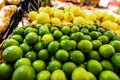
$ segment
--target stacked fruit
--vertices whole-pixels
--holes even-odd
[[[43,25],[36,25],[35,29],[32,25],[27,25],[23,27],[17,27],[13,32],[13,36],[5,41],[3,45],[4,50],[2,53],[2,57],[4,60],[4,62],[0,64],[0,79],[25,80],[76,80],[98,80],[96,79],[105,80],[119,80],[120,74],[120,43],[120,36],[117,36],[111,31],[106,30],[98,25],[95,24],[91,25],[75,25],[71,27],[69,26],[63,26],[60,28],[53,26],[49,24],[45,24]]]
[[[28,16],[29,20],[33,23],[31,24],[43,24],[47,23],[54,24],[94,24],[95,22],[99,23],[102,27],[109,29],[113,31],[117,34],[120,35],[120,26],[119,28],[120,22],[120,18],[117,17],[113,15],[106,12],[97,11],[97,10],[90,14],[88,14],[83,10],[79,7],[77,6],[67,6],[63,9],[59,9],[56,7],[50,7],[46,6],[48,7],[40,7],[38,11],[37,13],[37,11],[33,11],[29,12]]]

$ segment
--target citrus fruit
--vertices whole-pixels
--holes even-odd
[[[18,27],[13,30],[13,34],[17,34],[22,36],[24,33],[24,28],[22,27]]]
[[[88,35],[84,35],[83,40],[87,40],[92,41],[92,38]]]
[[[90,75],[90,80],[97,80],[96,76],[94,74],[90,72],[88,72],[89,77]]]
[[[31,32],[27,34],[25,38],[26,42],[30,45],[31,45],[35,44],[38,40],[38,36],[35,32]]]
[[[56,60],[51,60],[53,61],[50,61],[47,67],[47,70],[51,72],[55,71],[55,70],[63,68],[62,67],[62,63],[60,61]]]
[[[92,43],[88,40],[82,40],[78,42],[78,49],[82,51],[84,53],[88,53],[92,51],[93,47]]]
[[[40,50],[38,54],[38,58],[41,60],[46,61],[49,59],[49,54],[47,49],[43,49],[41,50]]]
[[[10,79],[11,75],[12,77],[12,72],[13,70],[11,65],[4,62],[2,63],[0,63],[0,79],[6,80]]]
[[[99,48],[102,44],[102,42],[98,40],[94,40],[92,41],[93,47],[93,49],[98,50]]]
[[[75,25],[76,26],[71,27],[71,33],[79,32],[79,27]]]
[[[106,31],[106,33],[105,31],[103,35],[107,36],[109,39],[112,39],[115,35],[113,31]]]
[[[104,70],[106,71],[102,71],[99,76],[99,79],[102,80],[119,80],[119,76],[115,73],[114,72],[109,70]]]
[[[56,52],[59,48],[59,42],[57,41],[53,41],[51,42],[50,42],[47,48],[48,52],[51,54]]]
[[[45,34],[44,36],[43,34],[41,41],[42,39],[42,42],[45,46],[49,44],[49,43],[55,39],[53,38],[52,34]]]
[[[94,25],[90,25],[89,27],[88,25],[88,30],[91,31],[96,31],[96,26]]]
[[[68,39],[69,41],[70,37],[68,35],[64,35],[60,38],[60,42],[62,40]]]
[[[63,34],[60,30],[56,30],[55,32],[54,30],[53,37],[56,39],[60,39],[63,35]]]
[[[31,24],[26,24],[22,27],[25,29],[29,27],[33,27],[32,26]]]
[[[31,65],[31,61],[27,58],[21,58],[19,59],[15,62],[14,67],[15,69],[22,65],[29,65],[30,66]]]
[[[60,47],[63,49],[67,50],[71,50],[72,48],[72,46],[71,41],[66,39],[67,40],[64,40],[60,41]]]
[[[63,64],[62,69],[66,74],[67,76],[71,76],[72,73],[75,68],[77,68],[76,64],[75,64],[72,62],[67,62]]]
[[[101,63],[96,60],[89,60],[87,64],[87,70],[95,75],[98,75],[103,69],[101,64],[99,64]]]
[[[35,60],[32,64],[33,67],[36,73],[37,72],[38,73],[39,72],[46,69],[46,63],[42,60]]]
[[[23,51],[24,52],[28,52],[30,50],[30,46],[26,43],[22,43],[21,45],[20,43],[20,47]]]
[[[37,80],[50,80],[51,76],[51,73],[50,72],[46,70],[44,70],[40,71],[37,75]]]
[[[19,42],[17,40],[13,39],[9,39],[5,40],[5,42],[3,44],[3,48],[6,48],[10,46],[18,46],[19,44]]]
[[[97,27],[95,28],[99,28],[100,27],[99,23],[96,22],[93,24]]]
[[[100,61],[101,59],[101,57],[97,51],[91,51],[88,56],[89,60],[92,59]]]
[[[108,44],[103,44],[105,45],[100,46],[99,51],[100,55],[104,58],[108,58],[115,54],[115,50],[112,46]]]
[[[33,68],[31,67],[33,66],[23,65],[19,67],[14,71],[12,78],[12,80],[34,80],[35,78],[35,72]]]
[[[114,71],[114,67],[112,63],[110,61],[106,60],[103,60],[100,62],[103,68],[103,70],[109,70]]]
[[[63,62],[67,61],[69,57],[69,53],[65,50],[61,49],[59,49],[55,54],[57,60],[61,61],[62,62]]]
[[[52,73],[51,78],[51,80],[67,80],[67,78],[65,74],[62,70],[56,70]]]
[[[70,53],[70,58],[72,61],[73,62],[77,64],[78,65],[80,65],[83,61],[84,63],[85,58],[84,54],[80,51],[79,50],[75,50]]]
[[[90,80],[90,77],[88,73],[84,68],[78,67],[77,68],[73,70],[71,77],[72,80]]]
[[[112,41],[109,43],[109,44],[114,47],[114,49],[117,51],[115,52],[120,52],[120,41],[116,40]]]
[[[77,47],[77,42],[74,40],[70,40],[70,41],[72,45],[72,50],[75,50]]]
[[[102,33],[102,35],[105,31],[105,29],[103,28],[98,28],[97,31]]]
[[[113,55],[111,59],[112,63],[117,67],[120,68],[120,64],[118,64],[120,61],[120,53],[117,53]]]
[[[67,35],[68,34],[69,34],[71,29],[70,28],[69,26],[63,26],[61,30],[63,34]]]
[[[111,39],[114,40],[119,40],[120,42],[120,36],[118,35],[116,36],[115,36]]]
[[[79,41],[83,39],[84,35],[82,32],[75,32],[77,33],[72,33],[70,36],[71,39],[77,41]]]
[[[99,33],[96,31],[91,31],[89,34],[93,40],[97,39],[99,37]]]
[[[31,21],[36,20],[36,15],[37,17],[38,13],[37,11],[30,11],[28,15],[28,19]]]
[[[14,39],[20,43],[22,43],[23,39],[21,35],[16,35],[18,34],[14,35],[10,38],[13,39]]]
[[[46,34],[50,33],[48,26],[44,25],[42,25],[39,29],[39,35],[44,36],[42,35]]]
[[[85,35],[89,34],[89,30],[87,28],[83,28],[79,31],[81,32]]]
[[[54,33],[54,31],[58,30],[58,27],[51,27],[50,30],[51,33]]]
[[[17,59],[22,58],[23,54],[23,52],[21,48],[17,46],[11,46],[7,48],[2,52],[2,58],[7,62],[15,62]]]
[[[99,40],[103,43],[101,44],[107,44],[109,41],[108,37],[103,35],[101,36],[100,36],[96,39]]]
[[[25,57],[30,59],[32,62],[36,60],[37,58],[37,53],[34,51],[28,51],[25,55]]]
[[[43,44],[41,43],[43,42],[37,42],[34,47],[35,51],[37,51],[37,52],[44,48]]]
[[[24,30],[24,35],[26,35],[31,32],[36,32],[34,33],[38,34],[38,30],[35,28],[29,27]]]

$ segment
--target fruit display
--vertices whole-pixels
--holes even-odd
[[[85,25],[86,24],[81,25],[65,26],[57,27],[50,24],[46,24],[42,25],[41,24],[37,24],[33,26],[29,24],[30,25],[26,25],[23,27],[18,27],[13,30],[13,35],[8,39],[6,39],[2,46],[3,50],[2,55],[2,60],[4,60],[0,65],[0,79],[13,80],[120,80],[120,36],[116,35],[113,31],[110,31],[101,27],[97,24]],[[47,14],[45,13],[45,15],[49,15]]]
[[[115,32],[116,34],[120,35],[120,27],[119,29],[120,23],[120,17],[116,17],[115,15],[111,14],[110,14],[107,12],[103,11],[95,10],[91,13],[90,14],[86,13],[86,11],[78,6],[72,5],[74,6],[69,5],[67,6],[63,9],[62,9],[55,7],[51,7],[47,6],[45,7],[41,7],[37,10],[39,11],[30,11],[28,15],[28,20],[33,24],[43,24],[47,23],[54,24],[94,24],[96,22],[101,26],[104,28],[106,28]]]

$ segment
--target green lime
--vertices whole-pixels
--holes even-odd
[[[14,35],[10,38],[13,39],[14,39],[20,43],[22,43],[23,39],[21,35],[16,35],[18,34]]]
[[[30,59],[31,61],[32,62],[36,60],[37,58],[37,53],[34,51],[28,51],[25,55],[25,57]]]
[[[67,62],[65,63],[64,63],[62,68],[65,73],[67,76],[71,76],[72,73],[75,68],[77,68],[76,64],[72,62]]]
[[[71,33],[79,32],[79,27],[75,25],[76,26],[72,26],[71,29]]]
[[[71,52],[70,55],[70,60],[76,64],[79,65],[85,61],[85,57],[83,53],[81,51],[75,50]]]
[[[94,74],[90,72],[88,72],[89,77],[90,75],[90,80],[97,80],[96,76]]]
[[[62,70],[56,70],[52,73],[51,78],[51,80],[67,80],[67,78],[65,74]]]
[[[110,40],[111,39],[115,36],[115,33],[112,31],[106,31],[106,33],[105,31],[103,35],[107,36]]]
[[[2,47],[5,48],[9,47],[10,46],[19,46],[19,42],[17,40],[13,39],[6,39],[8,40],[4,40],[6,41],[4,42]]]
[[[57,60],[54,54],[52,57],[51,55],[50,61]]]
[[[110,61],[106,60],[103,60],[100,62],[103,68],[103,70],[109,70],[114,71],[114,67],[112,63]]]
[[[48,52],[51,54],[56,52],[59,48],[59,42],[57,41],[53,41],[51,42],[50,42],[47,48]]]
[[[35,28],[29,27],[24,30],[24,35],[26,35],[31,32],[36,32],[34,33],[38,34],[38,30]]]
[[[39,29],[39,35],[43,36],[45,34],[49,34],[49,32],[50,34],[49,27],[45,25],[42,25]]]
[[[2,63],[0,63],[0,79],[5,80],[9,80],[11,78],[12,74],[12,72],[13,70],[11,65],[4,62]]]
[[[99,40],[103,43],[101,44],[107,44],[109,42],[109,38],[107,36],[101,35],[103,36],[100,36],[96,39]]]
[[[39,28],[43,25],[41,24],[36,24],[36,28],[39,32]]]
[[[86,65],[85,67],[84,63],[81,64],[77,66],[85,69],[86,69]]]
[[[101,27],[100,26],[99,24],[95,22],[94,24],[96,27],[97,28]]]
[[[35,60],[32,64],[33,67],[36,73],[37,73],[41,71],[46,69],[46,63],[42,60]]]
[[[40,42],[42,37],[39,35],[38,36],[38,42]]]
[[[69,53],[65,50],[61,49],[59,49],[55,54],[57,60],[61,61],[62,62],[63,62],[67,61],[69,57]]]
[[[103,28],[98,28],[97,31],[102,33],[102,35],[105,31],[105,29]]]
[[[116,36],[115,36],[111,39],[114,40],[119,40],[120,42],[120,36],[118,35]]]
[[[92,51],[93,47],[92,43],[88,40],[82,40],[78,42],[78,49],[82,51],[84,53],[88,53]]]
[[[96,31],[96,26],[94,25],[90,25],[88,28],[89,31]]]
[[[68,33],[69,35],[71,28],[70,30],[70,26],[63,26],[61,30],[63,34],[67,35]]]
[[[15,62],[14,67],[15,69],[22,65],[27,65],[31,66],[31,62],[30,59],[26,58],[21,58],[19,59]]]
[[[116,40],[112,41],[109,43],[109,44],[114,47],[114,49],[117,51],[115,52],[120,52],[120,41]]]
[[[98,50],[99,48],[102,44],[102,42],[98,40],[94,40],[92,41],[93,47],[93,49]]]
[[[24,28],[22,27],[18,27],[13,30],[13,34],[15,34],[23,36],[24,34]]]
[[[77,42],[74,40],[70,40],[70,41],[72,45],[72,50],[75,50],[77,47]]]
[[[55,71],[55,70],[63,68],[62,67],[62,63],[60,61],[56,60],[51,60],[53,61],[50,61],[47,67],[47,70],[51,72]]]
[[[37,51],[37,52],[44,48],[42,42],[37,42],[34,47],[35,51]]]
[[[20,48],[22,49],[24,53],[29,51],[30,50],[30,46],[26,43],[22,43],[21,45],[20,43]]]
[[[96,60],[89,60],[87,64],[87,70],[95,75],[97,75],[101,72],[102,72],[103,69],[101,64],[99,64],[101,63]]]
[[[16,69],[15,70],[12,77],[12,80],[34,80],[35,78],[35,72],[33,68],[31,67],[33,66],[23,65],[21,66]]]
[[[23,52],[21,48],[17,46],[11,46],[7,48],[2,52],[2,58],[7,62],[15,62],[17,59],[22,58],[23,54]]]
[[[35,32],[31,32],[29,33],[25,36],[25,38],[26,42],[30,45],[34,45],[38,40],[38,36]]]
[[[84,35],[83,40],[87,40],[92,41],[92,38],[88,35]]]
[[[109,70],[104,70],[106,71],[102,71],[99,76],[99,80],[120,80],[118,75],[114,72]]]
[[[89,34],[89,30],[87,28],[83,28],[79,31],[81,32],[85,35],[88,35]]]
[[[71,39],[77,41],[79,41],[83,39],[84,35],[82,32],[75,32],[77,33],[72,33],[70,36]]]
[[[51,73],[50,72],[46,70],[44,70],[40,71],[37,75],[37,80],[50,80],[51,76]]]
[[[89,60],[92,59],[100,61],[101,59],[101,57],[97,51],[91,51],[88,56]]]
[[[25,29],[29,27],[34,27],[30,24],[26,24],[22,27]]]
[[[105,45],[100,46],[99,51],[100,55],[104,58],[109,58],[113,55],[115,54],[115,50],[112,46],[108,44],[103,44]]]
[[[55,32],[54,30],[53,37],[56,39],[60,39],[63,35],[63,34],[60,30],[56,30]]]
[[[51,33],[54,33],[54,31],[58,30],[58,27],[51,27],[50,30]]]
[[[68,35],[64,35],[60,38],[60,42],[62,40],[68,39],[69,41],[70,37]]]
[[[96,31],[91,31],[89,34],[93,40],[97,39],[99,37],[99,33]]]
[[[46,61],[49,59],[49,54],[47,49],[43,49],[41,50],[40,50],[38,54],[38,58],[41,60]]]

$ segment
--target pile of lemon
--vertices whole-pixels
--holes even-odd
[[[7,80],[99,80],[120,80],[120,49],[120,36],[116,36],[114,32],[105,29],[100,27],[98,24],[86,25],[75,25],[71,27],[69,26],[63,26],[59,28],[55,26],[51,26],[50,24],[46,24],[42,25],[39,24],[34,27],[30,25],[27,25],[23,27],[17,27],[17,28],[13,30],[13,35],[3,43],[3,46],[4,50],[2,53],[2,57],[4,61],[3,63],[0,63],[0,79]]]

